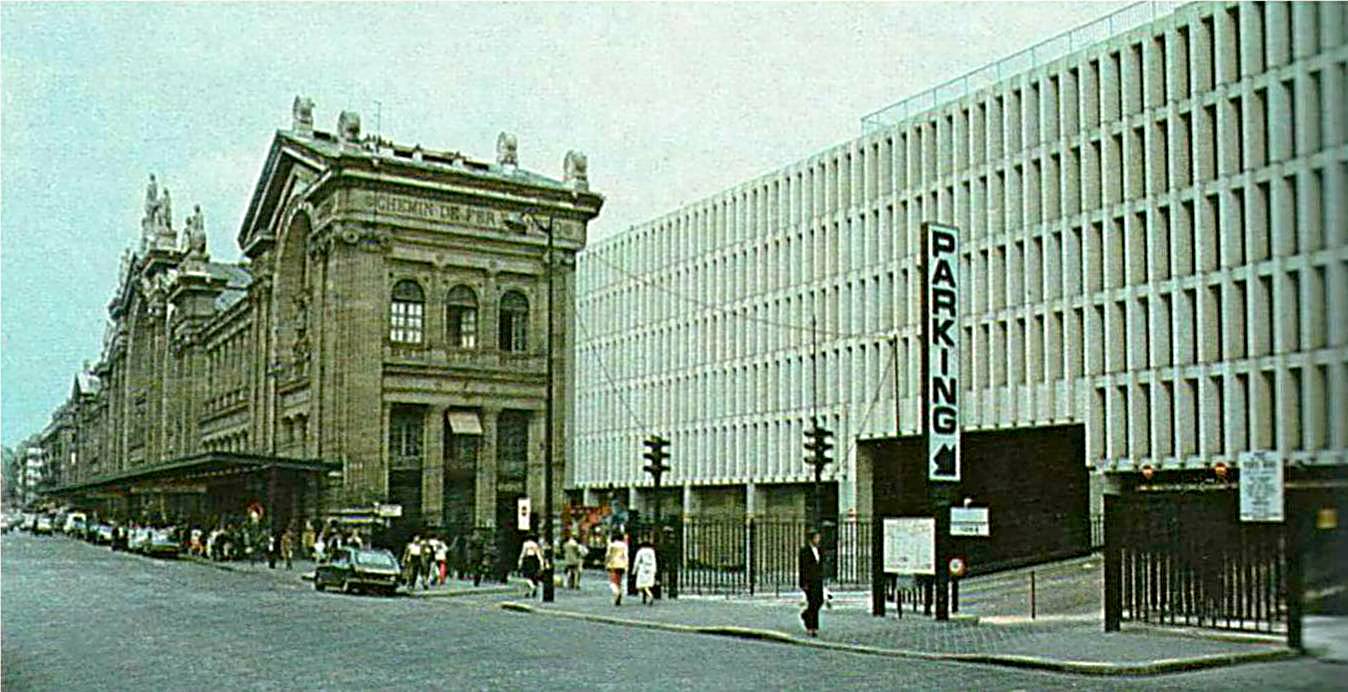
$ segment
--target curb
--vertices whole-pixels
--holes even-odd
[[[502,585],[502,586],[468,589],[453,589],[449,590],[412,592],[407,595],[416,598],[449,598],[480,595],[502,595],[506,594],[517,595],[522,591],[518,586]]]
[[[497,604],[503,610],[528,614],[567,618],[630,627],[775,642],[784,644],[883,657],[957,662],[1098,676],[1141,676],[1158,675],[1260,662],[1281,661],[1300,657],[1300,653],[1294,650],[1282,648],[1246,653],[1219,654],[1187,658],[1163,659],[1133,663],[1065,660],[1015,654],[943,653],[878,647],[804,639],[775,630],[727,626],[700,626],[637,620],[570,611],[538,608],[529,604],[507,601]]]

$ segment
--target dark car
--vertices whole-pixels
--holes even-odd
[[[314,581],[315,589],[321,591],[330,586],[339,587],[348,592],[358,590],[379,592],[390,596],[396,592],[401,573],[400,566],[391,552],[382,549],[342,548],[333,553],[330,561],[319,565],[315,568]]]

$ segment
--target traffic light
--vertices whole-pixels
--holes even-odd
[[[814,423],[811,428],[804,431],[805,442],[804,447],[807,452],[805,459],[806,463],[813,465],[818,470],[832,461],[831,454],[833,432]]]
[[[644,470],[652,475],[656,487],[660,486],[662,475],[671,468],[666,462],[669,458],[669,454],[666,450],[670,443],[667,439],[657,435],[651,435],[644,442],[646,449],[643,455],[648,463],[644,466]]]

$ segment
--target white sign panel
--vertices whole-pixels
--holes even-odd
[[[975,536],[986,537],[990,536],[988,508],[963,508],[951,507],[950,512],[950,536]]]
[[[926,313],[923,325],[926,361],[923,365],[926,418],[927,455],[929,470],[928,478],[932,481],[960,481],[961,475],[960,422],[958,395],[960,388],[960,334],[958,309],[960,293],[959,236],[955,227],[929,223],[924,225]]]
[[[402,515],[402,504],[378,504],[376,508],[376,512],[378,516],[388,518],[400,518]]]
[[[521,531],[526,531],[530,530],[531,500],[527,497],[522,497],[517,500],[517,507],[518,517],[517,528]]]
[[[1280,522],[1284,520],[1284,487],[1283,466],[1281,460],[1277,455],[1267,452],[1252,452],[1240,455],[1239,466],[1240,519],[1245,522]]]
[[[935,574],[935,538],[936,534],[935,519],[930,517],[909,517],[905,518],[883,518],[883,566],[885,573],[898,574]]]

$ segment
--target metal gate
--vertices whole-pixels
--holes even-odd
[[[1105,630],[1118,630],[1120,621],[1280,634],[1287,635],[1292,646],[1299,644],[1299,560],[1290,542],[1294,534],[1281,523],[1240,523],[1237,492],[1222,490],[1139,492],[1105,497]]]

